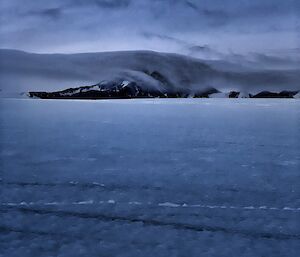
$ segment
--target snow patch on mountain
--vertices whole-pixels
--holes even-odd
[[[300,97],[300,90],[298,93],[294,95],[294,99],[295,98],[299,99]]]

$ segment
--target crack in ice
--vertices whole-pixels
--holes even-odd
[[[188,204],[184,203],[183,204],[168,202],[159,203],[145,202],[146,203],[136,201],[124,202],[118,202],[112,199],[104,201],[87,200],[85,201],[61,202],[5,202],[0,203],[1,206],[31,206],[36,205],[41,206],[45,205],[46,206],[53,205],[51,206],[84,205],[98,205],[105,204],[140,205],[148,205],[165,208],[195,208],[218,209],[226,209],[247,210],[251,210],[255,211],[259,210],[270,211],[277,211],[296,212],[300,212],[300,207],[279,207],[257,206],[240,206],[218,205],[192,204]]]
[[[63,210],[50,210],[34,209],[26,208],[26,206],[20,206],[13,210],[19,211],[25,213],[31,213],[43,215],[54,215],[60,217],[75,217],[83,219],[95,219],[100,220],[106,222],[118,222],[133,223],[141,224],[144,226],[148,226],[167,227],[178,230],[187,230],[197,232],[210,232],[214,233],[219,232],[230,234],[237,234],[248,237],[281,240],[300,240],[300,234],[291,234],[268,232],[258,232],[249,230],[229,228],[216,226],[210,226],[202,224],[192,224],[182,223],[152,219],[147,219],[139,217],[110,215],[99,213],[89,213],[75,212]],[[0,232],[23,232],[28,233],[28,231],[21,231],[15,228],[0,227]],[[43,234],[48,232],[42,232]]]

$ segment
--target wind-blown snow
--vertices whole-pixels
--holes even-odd
[[[238,98],[249,98],[250,96],[250,94],[246,92],[240,92],[238,96]]]
[[[209,95],[209,98],[228,98],[229,97],[229,93],[223,93],[219,92],[221,93],[214,93]]]
[[[297,256],[300,250],[300,196],[299,180],[300,156],[300,101],[291,99],[198,99],[67,101],[20,99],[1,99],[0,104],[1,130],[0,173],[0,256],[139,256],[143,257],[152,256],[225,256]]]

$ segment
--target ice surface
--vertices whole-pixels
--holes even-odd
[[[298,256],[300,251],[300,176],[300,102],[296,99],[181,99],[77,101],[22,99],[1,99],[0,104],[0,137],[1,141],[0,162],[0,256],[131,256],[198,256]]]

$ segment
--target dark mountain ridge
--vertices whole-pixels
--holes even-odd
[[[241,94],[241,92],[235,91],[231,91],[227,93],[223,93],[214,88],[207,88],[195,93],[184,91],[146,89],[140,86],[135,82],[123,81],[121,82],[103,82],[90,86],[86,86],[74,88],[70,88],[65,90],[52,92],[30,92],[27,94],[31,97],[35,97],[43,99],[119,99],[142,98],[185,98],[189,97],[198,98],[220,98],[218,97],[227,98],[294,98],[300,91],[283,91],[276,93],[277,92],[263,91],[255,95],[249,94]],[[164,78],[158,72],[156,73],[159,78]]]

